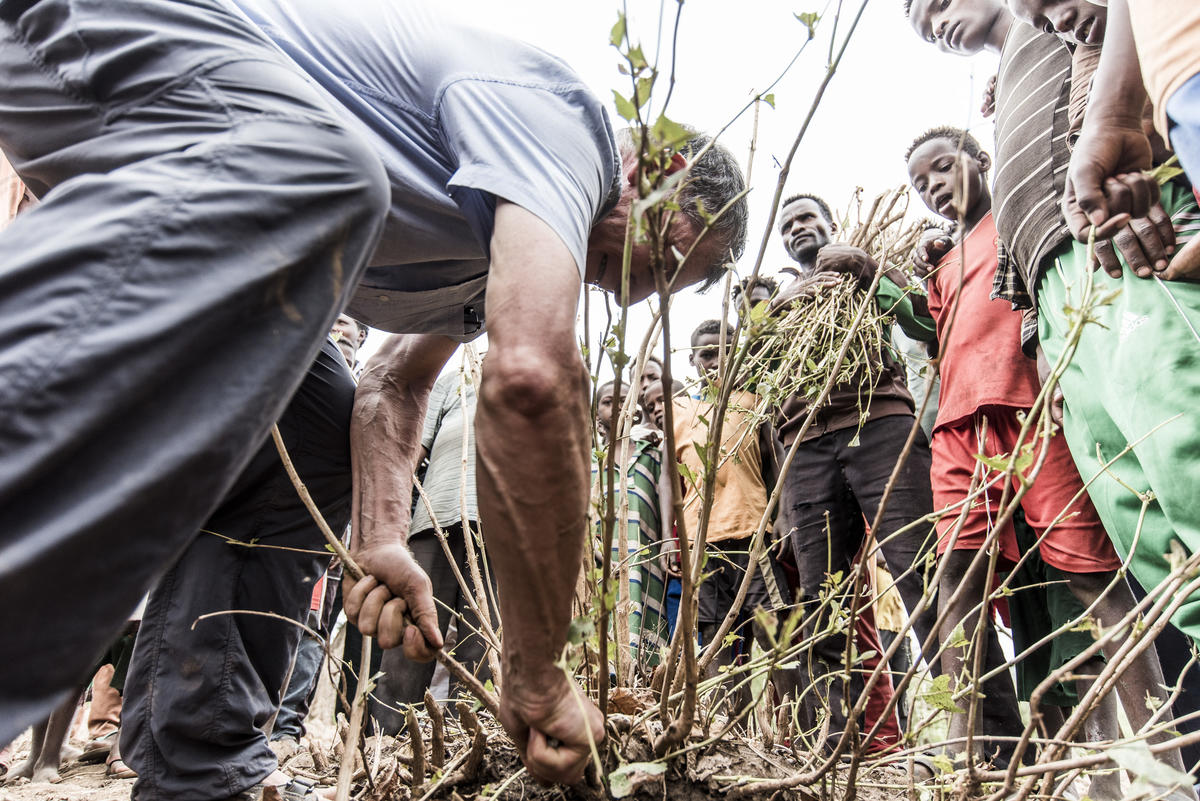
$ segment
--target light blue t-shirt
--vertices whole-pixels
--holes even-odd
[[[478,334],[484,318],[484,293],[496,197],[516,203],[543,219],[563,240],[582,273],[590,227],[613,207],[619,194],[620,163],[609,120],[601,103],[566,64],[532,45],[446,19],[419,2],[385,0],[231,0],[331,98],[336,114],[354,123],[374,145],[389,175],[393,201],[383,236],[347,313],[368,324],[388,331],[439,333],[467,340]]]

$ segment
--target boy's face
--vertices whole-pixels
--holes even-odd
[[[1008,13],[1002,0],[914,0],[909,13],[910,24],[923,40],[937,45],[943,52],[969,56],[984,50],[993,27],[1001,16]]]
[[[1102,45],[1107,21],[1107,7],[1084,0],[1009,0],[1010,9],[1015,17],[1043,31],[1057,35],[1065,41],[1079,45]]]
[[[654,382],[660,381],[662,374],[662,368],[657,362],[647,359],[641,376],[639,390],[644,393],[647,387]]]
[[[663,430],[665,413],[665,397],[662,382],[658,381],[648,386],[643,396],[643,405],[650,420],[659,430]]]
[[[987,192],[986,173],[991,160],[983,153],[980,161],[959,150],[957,142],[943,137],[937,137],[923,143],[914,150],[908,161],[908,172],[912,186],[930,210],[947,220],[958,221],[960,207],[965,218],[970,219],[978,204]],[[960,200],[955,198],[958,193],[964,193]]]
[[[720,360],[720,337],[719,333],[699,335],[689,357],[690,364],[695,367],[700,378],[712,381],[716,379]],[[727,350],[731,344],[727,337],[725,345]]]
[[[611,385],[601,391],[597,404],[596,420],[601,430],[606,431],[611,420],[614,403],[620,405],[623,401],[623,396],[615,396]],[[622,388],[623,392],[627,388],[623,386]]]
[[[819,205],[811,198],[801,198],[785,206],[781,214],[780,231],[787,253],[796,261],[802,264],[811,264],[815,259],[817,252],[831,240],[833,226],[825,217]]]

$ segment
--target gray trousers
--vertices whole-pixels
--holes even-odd
[[[301,637],[301,629],[283,621],[252,615],[230,614],[199,620],[202,615],[233,610],[271,612],[296,621],[306,620],[314,585],[330,559],[322,536],[285,471],[273,441],[267,439],[177,563],[150,593],[126,680],[121,735],[121,755],[138,774],[132,793],[133,801],[209,801],[228,798],[260,782],[277,766],[262,729],[280,703],[284,679]],[[355,385],[338,347],[328,339],[278,423],[295,468],[332,529],[343,531],[350,517],[351,483],[349,429]],[[263,546],[246,548],[228,539]]]
[[[236,480],[295,390],[374,248],[388,204],[387,179],[378,157],[357,134],[340,125],[326,101],[262,34],[214,0],[41,0],[15,20],[0,17],[0,147],[43,201],[0,234],[0,624],[9,658],[0,659],[0,742],[6,742],[52,709],[78,684],[155,579],[181,554]]]

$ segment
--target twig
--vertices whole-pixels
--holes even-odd
[[[430,762],[433,767],[440,770],[444,767],[445,756],[444,719],[440,706],[434,698],[430,690],[426,689],[424,696],[424,704],[432,726],[432,731],[430,745]]]

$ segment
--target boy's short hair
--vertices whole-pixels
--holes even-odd
[[[708,335],[720,334],[723,326],[726,334],[726,341],[731,342],[734,331],[733,327],[727,322],[714,319],[710,319],[703,322],[698,325],[691,335],[691,346],[695,348],[700,337]]]
[[[951,126],[939,126],[930,129],[915,138],[905,153],[904,157],[906,162],[917,148],[929,141],[937,139],[945,139],[961,149],[963,153],[978,161],[985,152],[979,143],[970,133],[963,129]]]
[[[791,195],[784,200],[780,207],[781,210],[792,203],[804,199],[810,200],[817,204],[827,222],[833,225],[834,221],[833,215],[830,207],[824,199],[814,194],[806,193],[799,193]]]
[[[904,0],[904,13],[906,18],[909,18],[911,14],[911,7],[914,0]]]
[[[778,291],[778,283],[773,277],[760,275],[753,278],[747,277],[733,286],[732,291],[735,296],[747,295],[756,287],[760,286],[766,288],[772,296]]]

